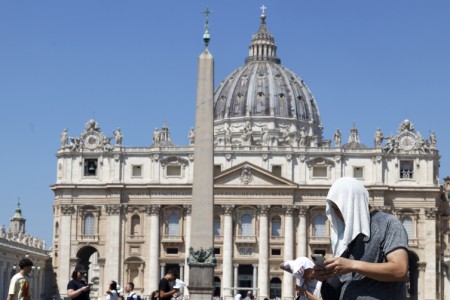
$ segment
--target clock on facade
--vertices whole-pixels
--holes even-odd
[[[414,137],[412,135],[408,134],[404,135],[399,138],[399,147],[404,150],[410,150],[414,148],[416,142]]]
[[[99,136],[95,134],[89,134],[85,136],[84,141],[84,146],[89,149],[93,149],[97,147],[99,144]]]

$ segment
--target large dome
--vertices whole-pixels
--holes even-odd
[[[249,54],[244,65],[235,70],[221,82],[215,93],[214,100],[215,136],[216,144],[229,145],[241,145],[294,146],[320,146],[322,138],[322,127],[318,107],[312,94],[302,79],[294,73],[280,64],[280,60],[276,55],[276,48],[273,35],[268,32],[264,14],[263,13],[259,30],[252,38],[252,42],[249,48]]]

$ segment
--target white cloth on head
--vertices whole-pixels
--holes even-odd
[[[234,300],[241,300],[242,296],[242,295],[238,293],[239,294],[237,294],[234,296]]]
[[[304,282],[303,276],[306,269],[314,268],[314,263],[309,258],[305,257],[298,257],[297,259],[293,260],[289,260],[284,262],[284,267],[290,269],[293,277],[297,278],[297,284],[298,286],[302,286]]]
[[[331,224],[331,238],[333,253],[336,256],[341,256],[348,246],[359,234],[363,234],[370,239],[370,226],[369,197],[368,192],[361,182],[352,177],[343,177],[334,182],[329,191],[327,197],[326,214]],[[343,217],[344,222],[338,218],[335,211],[332,207],[332,202],[338,207]]]

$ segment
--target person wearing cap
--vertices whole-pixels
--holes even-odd
[[[294,260],[290,260],[283,262],[279,265],[279,268],[287,272],[291,273],[294,278],[296,278],[297,294],[300,300],[306,299],[313,300],[317,300],[322,299],[320,293],[321,286],[321,282],[314,278],[314,265],[313,261],[306,257],[299,257]]]
[[[90,291],[90,286],[84,281],[84,277],[85,277],[87,273],[86,269],[82,265],[78,265],[75,269],[72,274],[72,280],[70,280],[67,286],[67,294],[69,299],[80,300],[88,300],[91,298],[89,297]]]
[[[19,261],[19,265],[20,271],[13,276],[10,282],[9,290],[7,300],[30,300],[31,298],[30,279],[28,274],[32,271],[33,262],[29,259],[25,258]]]

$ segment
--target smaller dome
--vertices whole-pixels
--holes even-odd
[[[356,125],[354,123],[353,126],[350,132],[350,134],[348,142],[342,146],[343,149],[348,150],[361,150],[368,149],[368,147],[360,142],[359,137],[358,129],[354,126]]]

